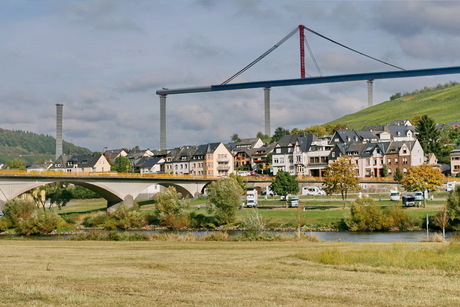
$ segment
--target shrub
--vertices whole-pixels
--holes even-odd
[[[249,214],[246,218],[242,224],[244,228],[246,235],[255,237],[260,235],[265,229],[266,225],[264,219],[257,210],[255,210]]]
[[[129,208],[124,205],[117,207],[115,212],[110,215],[109,225],[111,224],[115,226],[115,228],[122,229],[138,228],[146,224],[143,215],[139,211],[134,208]],[[110,229],[114,229],[113,226],[109,226]],[[112,222],[111,220],[115,220]],[[107,226],[107,221],[106,224]]]
[[[190,213],[190,227],[195,228],[203,228],[212,229],[216,227],[217,223],[214,216],[208,216],[202,213],[198,213],[194,211]]]
[[[410,218],[408,214],[402,207],[398,206],[394,205],[396,206],[391,206],[384,209],[384,215],[386,218],[387,228],[396,228],[399,230],[403,231],[407,230],[414,225],[414,223]]]
[[[17,228],[17,233],[26,235],[41,234],[46,234],[50,233],[58,228],[58,226],[65,224],[65,223],[60,216],[53,212],[47,211],[36,210],[26,219],[20,218],[18,227]]]
[[[376,206],[374,200],[368,197],[364,197],[359,199],[352,203],[350,210],[350,217],[346,218],[346,223],[350,231],[369,231],[382,230],[384,226],[384,217],[380,208]]]
[[[106,223],[109,218],[106,214],[107,213],[100,213],[98,214],[85,217],[82,223],[83,226],[86,227],[101,227]]]
[[[11,228],[11,223],[8,217],[5,216],[0,218],[0,231],[4,231],[10,228]]]
[[[37,208],[35,204],[32,200],[26,199],[16,199],[11,200],[6,203],[4,212],[5,216],[10,222],[10,227],[18,227],[20,219],[28,219]]]
[[[374,200],[365,196],[364,198],[358,199],[351,205],[350,214],[344,221],[350,231],[378,231],[394,229],[402,230],[406,230],[413,226],[414,222],[410,218],[406,211],[402,208],[398,206],[394,206],[388,207],[382,210],[380,207],[376,206]]]

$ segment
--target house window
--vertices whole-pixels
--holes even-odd
[[[335,152],[331,152],[333,153],[331,154],[332,158],[335,158],[336,155]]]
[[[391,159],[388,159],[388,165],[391,165]]]
[[[281,149],[280,148],[276,148],[275,152],[277,153],[281,153]]]

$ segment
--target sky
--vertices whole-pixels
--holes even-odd
[[[188,88],[220,84],[265,52],[301,24],[351,48],[405,69],[416,69],[459,66],[460,42],[460,1],[377,1],[227,0],[1,0],[0,8],[0,128],[33,132],[56,136],[56,103],[63,104],[63,136],[66,141],[97,151],[138,146],[143,149],[156,149],[160,147],[159,98],[155,92],[160,89]],[[221,92],[172,95],[167,96],[167,148],[229,141],[235,132],[242,138],[255,137],[258,131],[264,131],[264,96],[262,88]],[[367,107],[367,85],[366,81],[271,88],[271,131],[277,127],[302,129],[327,122]],[[358,55],[307,32],[306,39],[313,55],[306,54],[306,70],[310,77],[396,70],[391,67]],[[272,53],[231,83],[300,78],[299,38],[295,35]],[[388,100],[391,95],[460,80],[459,75],[380,80],[374,81],[374,104]]]

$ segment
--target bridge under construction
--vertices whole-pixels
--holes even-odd
[[[368,90],[368,106],[373,106],[373,81],[380,79],[405,78],[452,74],[460,74],[460,66],[406,70],[402,68],[371,56],[344,45],[302,25],[299,25],[275,45],[231,77],[226,80],[221,84],[198,87],[171,89],[165,88],[155,91],[160,100],[160,149],[167,149],[166,128],[166,99],[168,95],[200,93],[259,88],[264,88],[264,107],[265,125],[264,130],[266,135],[271,135],[270,118],[270,89],[273,87],[278,87],[300,85],[307,85],[357,81],[366,81]],[[306,31],[318,36],[342,47],[366,57],[392,67],[397,70],[387,71],[350,74],[336,75],[328,76],[306,77],[305,60],[305,49],[309,50],[315,65],[320,72],[319,67],[305,38]],[[296,33],[299,33],[300,55],[300,78],[279,80],[262,81],[239,83],[229,83],[233,80],[265,57]]]

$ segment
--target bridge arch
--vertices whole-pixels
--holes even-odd
[[[24,193],[25,193],[37,187],[43,186],[47,184],[56,183],[58,182],[63,183],[68,183],[76,185],[82,186],[98,194],[107,201],[107,206],[109,207],[113,205],[124,201],[126,197],[124,197],[115,191],[111,190],[109,187],[101,185],[97,183],[91,183],[83,181],[77,180],[72,180],[57,179],[53,180],[49,180],[40,182],[32,182],[26,185],[23,185],[16,191],[7,198],[13,199]]]
[[[36,187],[56,182],[69,183],[85,187],[97,193],[107,201],[107,206],[109,210],[115,209],[116,205],[124,204],[131,207],[135,201],[145,189],[155,184],[163,186],[174,186],[178,192],[185,196],[190,196],[194,197],[203,194],[207,185],[213,180],[211,179],[179,178],[151,178],[147,177],[103,176],[93,176],[53,175],[4,175],[0,174],[0,208],[6,202]]]

